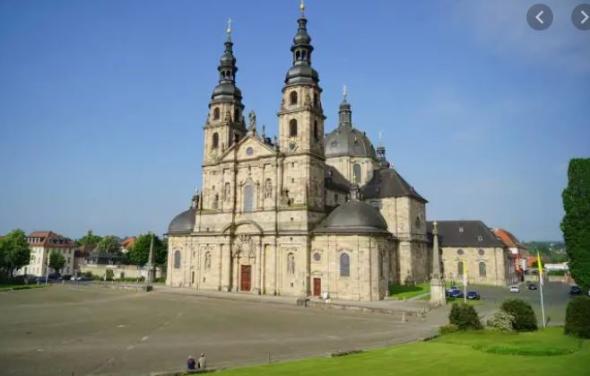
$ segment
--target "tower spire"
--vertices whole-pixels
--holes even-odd
[[[232,19],[228,17],[226,31],[227,37],[227,41],[231,42],[232,26]]]
[[[302,0],[299,7],[300,11],[300,16],[297,21],[298,23],[298,29],[293,39],[293,43],[291,47],[292,57],[292,67],[288,72],[285,81],[286,85],[297,84],[317,84],[319,81],[319,77],[316,71],[311,66],[311,56],[314,49],[311,43],[311,38],[307,30],[307,20],[304,13],[305,5]]]

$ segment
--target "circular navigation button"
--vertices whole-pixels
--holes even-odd
[[[590,30],[590,4],[580,4],[573,10],[571,18],[574,26],[581,30]]]
[[[543,4],[535,4],[528,9],[527,16],[527,21],[530,27],[536,30],[545,30],[550,27],[553,21],[553,13],[551,9],[547,5]]]

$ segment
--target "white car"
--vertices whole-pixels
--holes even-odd
[[[518,285],[512,285],[511,287],[510,285],[509,291],[512,293],[519,293],[520,291],[520,289]]]

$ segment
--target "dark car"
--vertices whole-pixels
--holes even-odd
[[[528,290],[537,290],[538,288],[536,284],[532,283],[530,283],[529,285],[528,283],[528,287],[527,285]]]
[[[466,298],[469,300],[480,300],[480,296],[478,292],[476,291],[471,291],[467,292]]]
[[[579,287],[575,285],[570,287],[570,295],[581,295],[582,293],[582,289]]]
[[[447,294],[449,298],[463,298],[463,292],[459,289],[450,289]]]

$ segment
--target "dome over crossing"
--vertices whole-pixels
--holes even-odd
[[[352,126],[352,113],[350,104],[346,101],[346,95],[339,107],[339,124],[337,128],[328,134],[325,138],[325,154],[327,158],[343,156],[362,157],[377,159],[375,149],[371,142],[364,132],[359,131]]]

